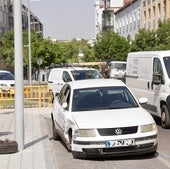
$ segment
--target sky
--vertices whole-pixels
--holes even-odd
[[[44,34],[44,38],[48,38],[60,40],[67,40],[75,38],[88,39],[94,38],[95,34],[95,8],[94,6],[95,0],[42,0],[38,1],[34,0],[30,0],[30,9],[40,20],[44,26],[43,29]],[[27,7],[28,7],[28,0],[22,0],[23,4]]]

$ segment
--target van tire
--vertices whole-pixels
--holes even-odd
[[[164,129],[169,128],[170,128],[170,117],[168,109],[166,105],[163,105],[161,108],[161,122],[162,128],[166,128]]]

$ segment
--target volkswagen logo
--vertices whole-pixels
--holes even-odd
[[[122,129],[118,128],[116,129],[115,130],[115,134],[117,135],[121,135],[122,133]]]

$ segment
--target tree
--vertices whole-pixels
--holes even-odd
[[[104,61],[111,60],[125,60],[129,49],[129,43],[127,39],[126,41],[126,38],[120,36],[116,33],[112,31],[108,31],[97,37],[97,42],[95,44],[94,49],[95,55],[98,59],[102,61],[103,59]]]
[[[131,52],[138,51],[142,51],[153,50],[155,46],[156,42],[156,38],[154,37],[156,37],[155,32],[143,29],[140,29],[138,34],[136,34],[134,42],[133,40],[131,46],[130,50]]]
[[[158,23],[159,26],[156,32],[156,44],[155,48],[161,50],[163,50],[170,49],[170,20],[166,20],[168,21],[162,21],[164,22],[159,21],[159,25]]]
[[[0,49],[0,51],[3,57],[4,58],[7,65],[8,66],[12,67],[13,69],[14,67],[14,32],[12,31],[8,32],[2,39],[2,45]]]

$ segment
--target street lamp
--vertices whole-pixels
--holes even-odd
[[[31,36],[30,21],[30,0],[28,0],[28,46],[29,60],[29,76],[28,81],[29,79],[29,85],[33,84],[32,83],[31,76],[32,76],[32,72],[31,59]]]
[[[32,59],[31,54],[31,34],[30,19],[30,2],[35,1],[41,1],[39,0],[28,0],[28,46],[29,60],[29,76],[28,81],[29,79],[29,85],[32,85],[32,64],[31,61],[32,63],[31,59],[32,61],[31,57]]]

